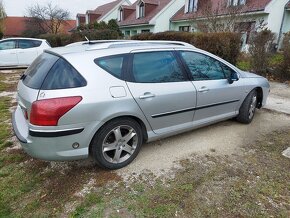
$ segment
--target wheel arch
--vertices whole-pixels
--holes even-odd
[[[263,98],[263,89],[260,87],[256,87],[255,89],[257,92],[257,107],[259,110],[262,106]]]
[[[93,136],[90,141],[89,148],[89,154],[91,155],[92,150],[92,146],[94,138],[98,133],[101,129],[102,127],[108,123],[118,119],[131,119],[138,123],[140,125],[143,136],[143,143],[147,141],[148,139],[147,129],[145,124],[141,119],[136,116],[130,115],[124,115],[120,116],[114,117],[108,120],[99,128],[97,130]]]

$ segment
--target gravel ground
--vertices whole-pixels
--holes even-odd
[[[272,82],[270,83],[271,89],[271,91],[269,97],[267,101],[267,104],[265,108],[276,111],[284,113],[290,114],[290,88],[288,84],[282,83]]]

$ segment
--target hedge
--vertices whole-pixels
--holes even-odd
[[[198,48],[205,50],[218,56],[224,59],[233,64],[236,64],[238,56],[240,52],[241,39],[240,34],[236,33],[229,32],[211,33],[200,33],[178,32],[171,31],[167,32],[162,32],[154,34],[152,33],[145,33],[141,34],[131,37],[131,39],[138,40],[168,40],[181,41],[189,43],[193,45]]]
[[[119,33],[115,30],[84,30],[81,32],[77,32],[70,34],[72,35],[66,34],[48,34],[40,35],[40,38],[45,39],[49,42],[52,47],[55,47],[64,46],[68,44],[80,41],[85,41],[86,37],[91,40],[99,40],[118,39],[119,37]]]

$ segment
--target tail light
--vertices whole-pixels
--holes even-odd
[[[52,99],[38,100],[34,102],[33,102],[30,115],[30,123],[34,125],[43,126],[57,126],[59,119],[66,113],[78,104],[82,99],[83,98],[79,96],[75,96],[73,97],[54,98]]]

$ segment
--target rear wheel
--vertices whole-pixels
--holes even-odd
[[[92,154],[94,158],[98,165],[104,168],[111,169],[118,169],[123,167],[127,165],[133,161],[139,152],[143,141],[143,136],[142,131],[140,126],[137,122],[132,119],[116,119],[106,124],[98,131],[93,140],[92,145]]]
[[[237,117],[237,121],[241,122],[242,123],[249,124],[253,120],[255,113],[257,105],[257,92],[256,90],[252,90],[248,95],[241,106],[239,111],[239,115]]]

